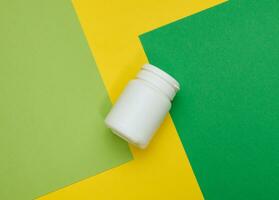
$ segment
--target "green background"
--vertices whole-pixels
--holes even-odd
[[[226,3],[145,34],[140,37],[145,50],[151,63],[160,67],[174,76],[181,84],[181,89],[174,102],[171,114],[194,171],[205,198],[225,200],[232,199],[278,199],[279,195],[279,56],[279,4],[277,0],[265,1],[251,1],[247,0],[233,1]]]
[[[0,134],[0,199],[32,199],[108,169],[127,161],[132,158],[127,144],[113,134],[105,127],[103,120],[111,105],[107,94],[73,8],[69,0],[45,0],[41,1],[31,0],[25,1],[15,0],[0,2]]]

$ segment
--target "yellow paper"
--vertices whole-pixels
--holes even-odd
[[[223,2],[219,0],[200,1],[190,0],[153,0],[130,1],[126,0],[110,1],[74,0],[73,2],[77,13],[102,77],[111,99],[113,103],[128,81],[133,78],[144,63],[148,62],[138,37],[141,34],[184,17],[195,13]],[[190,199],[192,200],[203,199],[203,197],[188,160],[173,123],[170,116],[168,115],[162,126],[146,150],[140,150],[130,145],[135,160],[65,188],[41,198],[42,199],[95,199],[99,200],[122,199]]]

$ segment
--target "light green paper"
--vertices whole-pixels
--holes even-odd
[[[47,0],[41,1],[31,0],[25,1],[16,0],[12,1],[1,1],[0,6],[0,152],[0,199],[5,200],[9,199],[16,200],[32,199],[63,187],[128,161],[132,158],[127,144],[113,134],[105,127],[103,120],[111,105],[107,94],[83,34],[76,15],[70,1],[62,0]]]

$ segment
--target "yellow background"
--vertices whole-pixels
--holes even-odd
[[[148,62],[138,37],[142,33],[152,30],[168,23],[172,22],[223,2],[219,0],[198,1],[194,0],[146,0],[136,1],[120,0],[116,1],[98,0],[74,0],[73,4],[79,18],[82,27],[99,69],[102,78],[113,103],[128,81],[133,78],[142,65]],[[187,199],[194,200],[203,199],[203,197],[173,123],[169,114],[162,126],[146,150],[140,150],[130,145],[134,160],[125,164],[52,193],[40,198],[45,200],[50,199],[96,199],[98,200],[109,199]]]

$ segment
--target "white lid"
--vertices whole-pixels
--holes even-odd
[[[177,80],[176,80],[170,75],[159,68],[151,64],[145,64],[143,67],[143,69],[149,70],[155,73],[170,84],[176,89],[176,91],[180,90],[180,85]]]
[[[154,88],[159,90],[168,97],[170,101],[172,101],[177,92],[180,88],[180,86],[178,82],[171,76],[157,67],[156,67],[153,65],[149,64],[145,64],[142,68],[142,69],[137,75],[138,78],[147,82],[153,86]]]

